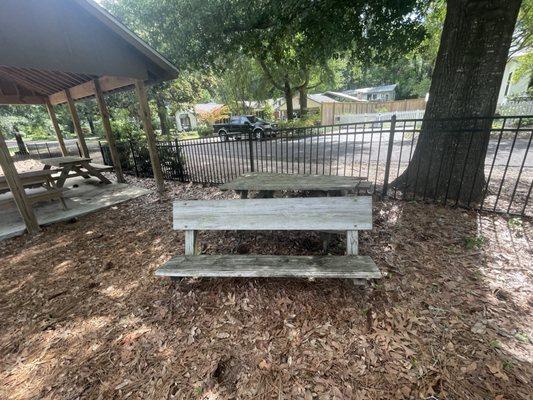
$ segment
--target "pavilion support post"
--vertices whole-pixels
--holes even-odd
[[[48,98],[45,99],[45,104],[55,131],[60,148],[63,156],[68,156],[68,151],[66,147],[62,133],[60,129],[55,111],[52,104],[50,102]]]
[[[23,219],[29,234],[36,234],[39,230],[39,226],[31,204],[28,199],[11,157],[4,138],[4,137],[0,131],[0,164],[11,192],[13,196],[18,209]]]
[[[108,109],[106,104],[104,98],[100,83],[98,79],[94,80],[95,93],[96,101],[101,115],[103,126],[111,157],[114,167],[118,183],[125,183],[125,181],[121,165],[119,154],[117,150],[116,144],[115,137],[112,131],[110,122]]]
[[[138,99],[140,116],[143,124],[147,139],[147,143],[154,177],[156,184],[157,190],[160,194],[165,190],[162,170],[160,161],[156,146],[156,139],[152,124],[151,115],[146,90],[144,82],[141,80],[136,80],[135,84],[136,92]]]
[[[67,101],[68,106],[71,116],[75,131],[77,135],[78,141],[83,157],[87,158],[91,157],[83,134],[81,126],[80,120],[76,109],[74,101],[69,90],[70,89],[66,89],[65,94]]]

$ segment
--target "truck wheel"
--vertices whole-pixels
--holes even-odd
[[[259,130],[254,131],[254,135],[256,140],[263,140],[264,138],[264,132],[262,130],[258,129]]]
[[[222,141],[226,142],[230,139],[229,138],[226,131],[224,131],[222,130],[218,132],[221,142]]]

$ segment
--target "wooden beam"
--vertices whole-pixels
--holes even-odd
[[[52,105],[49,101],[50,100],[46,99],[45,102],[46,107],[56,134],[57,139],[63,156],[68,156],[68,153],[61,130],[60,129],[56,115],[54,109]]]
[[[109,118],[109,114],[103,95],[102,91],[101,86],[98,79],[93,80],[96,100],[102,119],[104,131],[108,144],[112,161],[113,163],[118,183],[125,183],[125,181],[121,165],[119,154],[117,150],[116,145],[115,137],[112,131],[110,122]]]
[[[69,89],[65,89],[65,94],[67,98],[67,102],[68,106],[71,116],[72,120],[77,136],[78,140],[82,153],[82,157],[90,158],[90,156],[86,142],[84,137],[79,118],[74,102],[70,93]]]
[[[0,165],[2,169],[9,187],[21,216],[23,219],[27,229],[30,234],[36,234],[39,230],[39,226],[32,207],[28,199],[9,152],[3,135],[0,131]]]
[[[125,87],[132,86],[135,84],[135,80],[130,78],[110,76],[103,76],[98,79],[103,93]],[[89,81],[73,87],[69,89],[72,99],[77,100],[95,95],[94,85],[92,81]],[[56,105],[68,102],[67,98],[64,91],[60,91],[49,96],[50,104]]]
[[[141,80],[136,80],[135,87],[139,103],[139,111],[143,124],[147,139],[147,143],[154,177],[156,183],[157,191],[161,194],[165,189],[163,176],[159,156],[157,151],[155,134],[153,129],[150,110],[148,102],[146,90],[144,82]]]
[[[13,95],[0,95],[0,104],[5,105],[40,105],[45,103],[45,97],[35,96]]]

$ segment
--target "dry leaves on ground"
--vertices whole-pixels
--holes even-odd
[[[69,223],[52,225],[33,238],[25,236],[0,243],[0,399],[109,399],[113,398],[178,399],[531,399],[532,361],[531,222],[419,204],[388,201],[375,203],[374,229],[361,235],[360,253],[371,255],[387,277],[361,289],[341,280],[225,279],[187,280],[177,284],[154,276],[154,270],[177,252],[183,252],[183,234],[171,231],[171,199],[227,198],[233,195],[199,185],[170,184],[171,192],[162,202],[153,194]],[[202,252],[214,254],[245,252],[261,254],[319,254],[321,247],[319,234],[306,232],[201,232]],[[342,236],[332,244],[331,253],[342,254],[345,246]],[[150,186],[152,181],[129,179],[133,183]]]

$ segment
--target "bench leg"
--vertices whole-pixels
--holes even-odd
[[[347,245],[346,254],[349,255],[357,255],[358,253],[358,231],[347,231]],[[367,282],[363,279],[352,279],[354,285],[358,286],[367,284],[365,283]]]
[[[196,255],[197,253],[197,231],[193,230],[186,230],[185,233],[185,255]]]
[[[346,254],[349,255],[358,255],[358,231],[347,231],[347,245]]]

